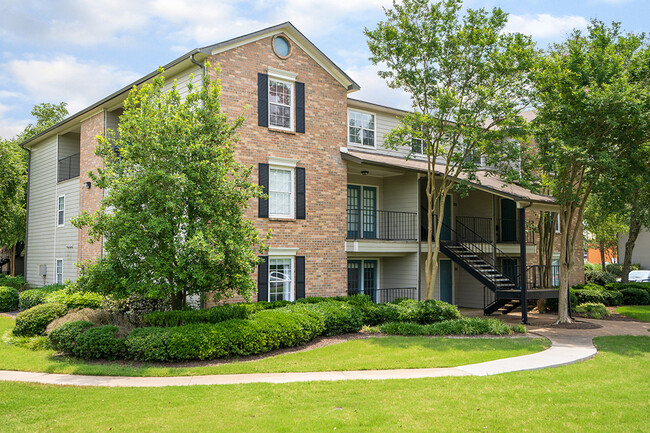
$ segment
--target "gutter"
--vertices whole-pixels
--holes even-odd
[[[194,55],[198,53],[193,53],[189,55],[189,60],[194,64],[201,68],[202,72],[202,76],[205,77],[206,75],[206,67],[204,61],[203,63],[199,62],[194,59]]]

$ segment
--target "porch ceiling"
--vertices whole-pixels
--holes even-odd
[[[557,211],[559,206],[553,197],[532,192],[521,186],[502,180],[486,171],[477,172],[480,183],[471,182],[474,188],[488,192],[495,195],[511,199],[517,202],[518,207],[539,210]],[[404,169],[421,173],[427,173],[427,162],[425,161],[382,155],[374,153],[342,148],[341,152],[343,159],[351,162],[357,166],[391,167]],[[444,166],[436,163],[435,170],[437,175],[444,174]],[[467,178],[461,174],[460,179]]]

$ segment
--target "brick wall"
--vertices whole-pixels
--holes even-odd
[[[79,206],[80,212],[84,211],[93,212],[99,209],[101,201],[103,197],[103,190],[95,186],[88,174],[89,171],[93,171],[102,166],[102,161],[100,157],[96,156],[94,152],[97,144],[96,136],[105,133],[105,112],[103,111],[85,120],[81,124],[80,151],[80,199]],[[102,241],[91,244],[87,241],[88,238],[87,227],[79,231],[79,239],[78,260],[80,263],[84,261],[97,259],[101,256],[102,250]],[[91,189],[83,188],[84,182],[91,182]]]
[[[221,64],[222,106],[232,119],[243,112],[246,120],[239,130],[241,136],[236,153],[238,162],[254,165],[252,180],[258,182],[258,162],[267,163],[270,156],[297,159],[298,166],[306,169],[306,220],[274,220],[258,218],[257,200],[252,201],[245,215],[254,222],[262,235],[272,229],[271,247],[285,247],[298,248],[297,255],[305,256],[306,296],[333,296],[345,294],[347,285],[347,262],[344,244],[346,232],[346,189],[347,177],[346,166],[340,155],[340,147],[346,145],[346,128],[347,118],[346,89],[294,43],[290,57],[284,60],[273,54],[270,37],[212,56],[209,60],[213,65]],[[297,74],[296,81],[305,83],[305,116],[306,132],[297,134],[275,131],[257,124],[257,73],[266,73],[268,66]]]

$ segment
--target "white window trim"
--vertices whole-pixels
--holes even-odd
[[[269,262],[268,275],[267,300],[270,301],[271,297],[271,280],[270,276],[271,272],[271,259],[291,259],[291,282],[289,290],[289,299],[285,299],[291,302],[295,301],[295,251],[293,255],[271,254],[271,249],[269,249]],[[298,250],[294,249],[288,248],[286,250]],[[274,250],[281,250],[281,248],[277,248]]]
[[[63,259],[59,258],[57,258],[55,264],[55,280],[54,278],[55,284],[63,284],[63,268],[64,264]],[[61,272],[59,275],[58,268],[58,263],[61,262]],[[61,283],[57,282],[59,281],[58,276],[61,275]]]
[[[356,146],[360,146],[364,148],[377,148],[377,117],[376,113],[368,111],[355,108],[348,108],[347,115],[347,126],[346,130],[347,138],[348,145]],[[355,112],[372,115],[374,119],[374,129],[372,130],[374,133],[373,146],[365,145],[363,143],[363,127],[361,127],[362,132],[361,137],[361,143],[350,142],[350,113],[354,111]]]
[[[58,197],[57,195],[56,206],[56,226],[59,227],[64,227],[65,225],[65,210],[66,206],[65,201],[65,195],[59,195]],[[59,213],[63,211],[63,223],[59,224]],[[61,198],[63,198],[63,210],[59,210],[59,203]]]
[[[276,80],[283,81],[295,82],[296,78],[298,74],[270,67],[267,67],[267,75],[271,78]]]
[[[295,168],[281,165],[277,165],[269,165],[269,218],[295,218],[295,196],[296,192],[295,183]],[[291,190],[289,204],[290,202],[290,209],[288,214],[277,214],[271,213],[270,181],[271,173],[272,169],[278,170],[282,170],[291,172],[291,177],[290,182]]]
[[[267,255],[274,258],[280,256],[288,257],[292,256],[296,256],[298,249],[298,248],[271,247],[268,251]]]
[[[275,129],[285,131],[294,131],[295,123],[295,76],[293,80],[282,78],[278,78],[270,73],[270,67],[269,69],[269,77],[267,93],[268,105],[267,112],[268,110],[268,127],[271,129]],[[270,94],[271,80],[285,84],[289,86],[291,94],[290,97],[291,104],[289,105],[290,113],[290,125],[288,128],[271,124],[271,105],[273,104],[281,106],[286,106],[284,105],[271,102]]]
[[[268,162],[269,166],[275,166],[279,168],[285,167],[294,168],[296,167],[299,160],[286,158],[276,157],[268,157]]]

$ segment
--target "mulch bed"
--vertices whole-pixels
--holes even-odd
[[[597,324],[589,322],[585,322],[577,320],[573,323],[569,323],[553,324],[549,325],[550,328],[571,329],[595,329],[602,328],[602,325]]]

